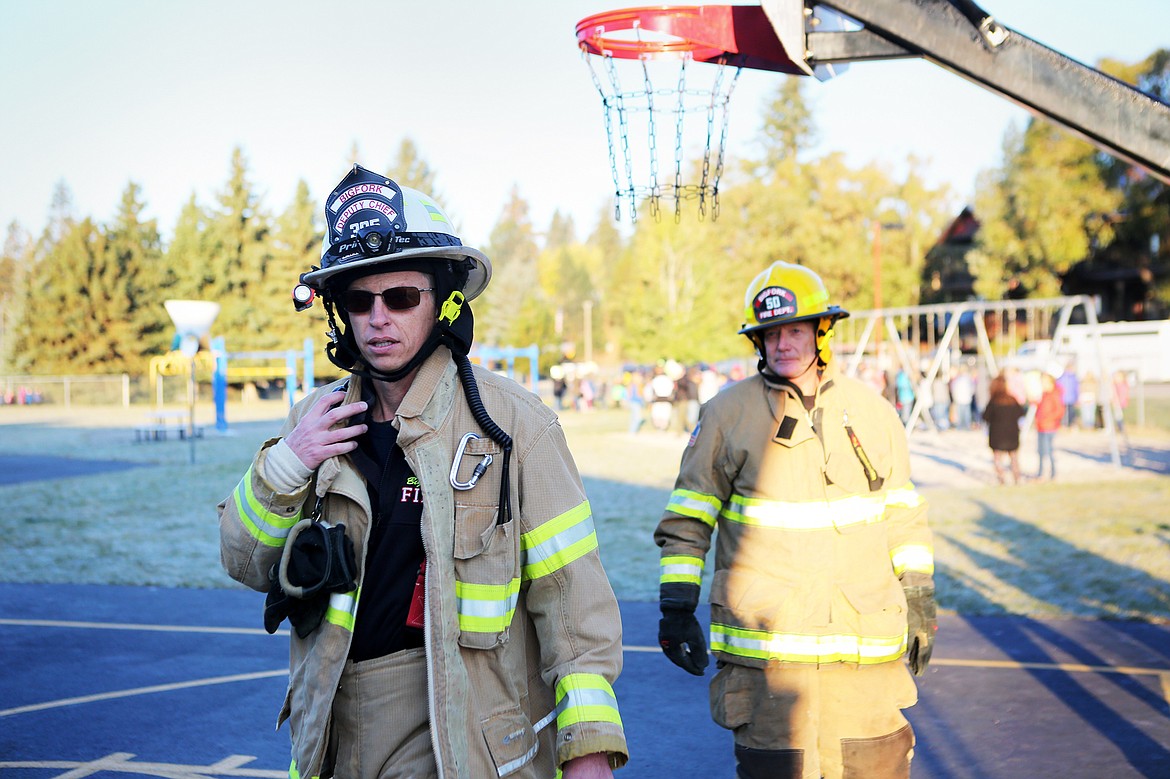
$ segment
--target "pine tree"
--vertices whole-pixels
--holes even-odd
[[[140,186],[130,181],[123,193],[122,200],[114,221],[107,231],[107,250],[106,265],[117,274],[117,281],[111,283],[109,316],[111,320],[124,319],[124,327],[119,328],[125,341],[113,347],[112,351],[124,355],[125,370],[136,373],[146,373],[150,356],[165,353],[169,345],[171,325],[163,304],[174,284],[174,277],[163,261],[161,238],[154,220],[143,221],[141,217],[144,205],[140,198]]]
[[[255,314],[259,332],[258,348],[300,350],[306,338],[312,338],[316,345],[314,352],[320,352],[323,348],[327,326],[322,306],[318,303],[303,312],[296,312],[292,304],[291,293],[301,274],[320,264],[322,233],[316,218],[317,207],[304,180],[298,182],[293,200],[277,219],[271,237],[271,258],[266,267],[262,293],[257,296]]]
[[[261,332],[267,323],[257,321],[258,297],[264,294],[263,281],[270,256],[268,241],[270,219],[261,209],[259,198],[248,177],[247,162],[241,149],[233,150],[229,180],[218,197],[218,206],[208,225],[204,283],[196,298],[220,303],[221,308],[213,329],[234,343],[233,350],[249,350],[255,348],[272,334]]]
[[[0,253],[0,279],[6,280],[0,286],[0,373],[11,373],[13,369],[13,355],[16,326],[21,317],[27,290],[27,282],[34,257],[32,237],[15,220],[8,225],[4,243]]]
[[[518,188],[514,187],[510,197],[491,232],[486,252],[493,264],[492,284],[475,304],[477,339],[480,343],[496,345],[526,345],[533,340],[532,333],[526,331],[536,319],[534,309],[542,304],[534,293],[538,282],[536,259],[539,251],[529,213],[529,205],[520,195]]]

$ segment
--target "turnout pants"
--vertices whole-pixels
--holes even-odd
[[[776,664],[760,669],[726,663],[711,682],[711,710],[714,722],[733,731],[740,779],[908,779],[914,743],[913,731],[901,711],[917,702],[917,689],[905,664],[899,661],[870,666],[829,665],[820,667]]]
[[[429,779],[438,776],[430,736],[425,648],[416,648],[361,662],[347,661],[333,704],[329,754],[333,757],[333,775],[341,779]]]

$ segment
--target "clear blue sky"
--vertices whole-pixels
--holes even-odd
[[[600,100],[574,42],[575,23],[593,12],[642,3],[608,0],[451,0],[434,3],[363,0],[335,3],[276,0],[0,0],[0,230],[15,219],[35,235],[43,228],[55,184],[66,180],[78,215],[109,221],[129,180],[140,183],[150,215],[167,235],[191,193],[207,206],[227,179],[232,147],[243,147],[265,210],[278,214],[289,202],[301,177],[319,202],[344,173],[355,142],[367,167],[386,168],[404,136],[413,138],[436,173],[444,203],[461,224],[466,243],[483,245],[513,184],[530,203],[537,228],[545,227],[554,209],[573,214],[580,234],[591,228],[612,189]],[[975,173],[998,162],[1005,128],[1025,120],[1024,111],[926,62],[857,63],[841,78],[809,86],[824,150],[843,149],[854,163],[876,160],[897,170],[909,151],[927,159],[931,181],[951,183],[959,206],[972,196]],[[1106,55],[1134,62],[1160,47],[1170,48],[1170,3],[1166,0],[983,0],[983,6],[1006,25],[1085,63]],[[731,144],[743,153],[758,133],[761,106],[779,83],[775,75],[745,70],[732,102]]]

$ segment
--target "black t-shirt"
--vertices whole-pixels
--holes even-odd
[[[408,627],[406,621],[420,567],[425,557],[421,536],[422,494],[417,478],[406,461],[402,449],[396,444],[397,432],[390,422],[367,421],[370,431],[359,440],[359,448],[351,454],[355,464],[365,477],[374,515],[349,657],[356,661],[377,658],[403,649],[423,646],[423,635],[420,629]]]

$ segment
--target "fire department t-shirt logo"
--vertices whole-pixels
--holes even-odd
[[[753,302],[753,309],[756,320],[760,323],[765,323],[778,317],[791,317],[797,314],[796,296],[792,291],[786,288],[773,286],[766,288],[757,294]]]

